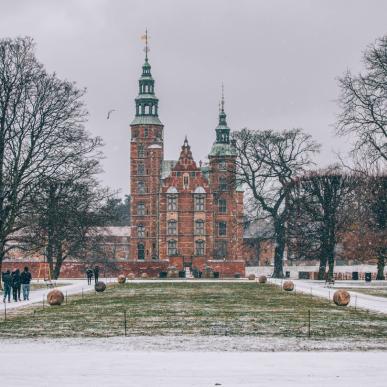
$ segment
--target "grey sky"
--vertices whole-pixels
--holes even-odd
[[[69,0],[65,1],[45,0],[0,0],[0,36],[30,35],[36,40],[38,57],[50,71],[56,71],[60,77],[76,81],[80,86],[88,88],[87,101],[90,117],[87,127],[93,134],[101,136],[106,143],[105,152],[103,183],[121,191],[121,195],[128,193],[129,177],[129,123],[134,115],[134,101],[144,55],[140,38],[146,26],[150,32],[150,61],[156,84],[156,93],[160,100],[159,116],[165,127],[165,158],[176,159],[186,133],[196,160],[205,159],[214,139],[222,80],[225,84],[226,104],[229,125],[233,130],[245,127],[253,129],[302,127],[324,146],[318,159],[320,166],[335,161],[335,151],[345,151],[349,141],[335,137],[332,128],[337,110],[335,99],[338,95],[336,78],[348,68],[356,72],[361,69],[361,54],[367,45],[387,32],[387,0],[366,0],[362,1],[348,0],[285,0],[191,1]],[[116,109],[110,120],[106,120],[107,110]]]

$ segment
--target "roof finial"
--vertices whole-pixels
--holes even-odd
[[[222,90],[221,105],[221,112],[224,112],[224,102],[225,104],[224,97],[224,85],[222,81]]]
[[[150,49],[149,49],[148,45],[148,41],[149,37],[148,36],[148,32],[146,28],[145,35],[141,36],[141,39],[144,40],[145,40],[145,49],[144,47],[145,55],[145,60],[147,63],[148,59],[148,53]]]

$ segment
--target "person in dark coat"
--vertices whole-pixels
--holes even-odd
[[[31,273],[29,271],[28,267],[25,267],[23,272],[22,272],[20,276],[22,289],[23,295],[23,300],[29,300],[30,284],[32,277]]]
[[[94,272],[95,283],[97,283],[99,278],[99,268],[100,267],[96,266],[95,265]]]
[[[91,285],[93,274],[93,270],[90,268],[89,267],[86,271],[87,281],[88,281],[88,285]]]
[[[20,295],[21,291],[21,284],[20,273],[19,269],[17,269],[12,272],[12,282],[13,298],[15,302],[20,301],[21,301]]]
[[[4,289],[3,300],[4,304],[6,302],[6,298],[8,298],[8,302],[10,302],[11,292],[12,282],[12,278],[9,270],[5,271],[7,272],[2,273],[2,278]]]

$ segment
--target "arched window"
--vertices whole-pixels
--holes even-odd
[[[227,211],[227,203],[226,199],[220,198],[218,201],[218,209],[219,213],[226,213]]]
[[[140,194],[144,194],[146,193],[146,189],[145,182],[141,180],[139,181],[138,182],[138,193]]]
[[[170,235],[177,235],[177,221],[175,220],[169,220],[167,224],[167,234]]]
[[[137,248],[137,259],[140,260],[144,260],[145,258],[145,247],[143,243],[138,243]]]
[[[168,243],[168,254],[169,256],[173,256],[177,255],[177,242],[174,240],[169,240]]]
[[[203,235],[205,234],[204,229],[204,221],[202,220],[196,220],[195,223],[195,235]]]
[[[202,240],[199,240],[195,241],[195,255],[199,256],[203,256],[205,252],[205,242]]]
[[[142,216],[146,215],[145,214],[145,204],[141,202],[142,203],[138,203],[137,208],[137,215]]]
[[[137,237],[140,238],[144,238],[145,236],[145,229],[144,225],[141,224],[137,226]]]

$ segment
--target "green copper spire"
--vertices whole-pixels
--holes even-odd
[[[136,116],[131,125],[142,124],[149,124],[162,125],[162,124],[158,117],[158,99],[155,94],[154,87],[155,82],[151,74],[151,66],[148,59],[149,46],[148,45],[148,38],[149,40],[147,29],[145,35],[142,37],[145,41],[145,61],[142,67],[142,74],[139,80],[139,94],[135,100],[136,108]]]
[[[226,114],[224,110],[224,106],[225,102],[224,97],[224,87],[222,83],[222,94],[220,106],[219,117],[219,121],[218,125],[216,129],[216,143],[227,144],[231,143],[230,142],[229,137],[230,131],[229,127],[227,125],[226,118]]]

